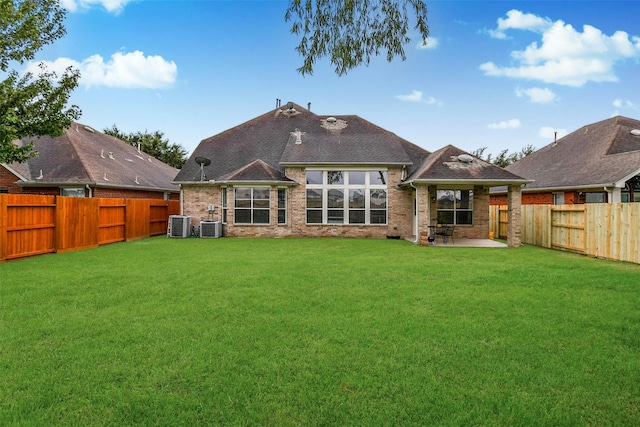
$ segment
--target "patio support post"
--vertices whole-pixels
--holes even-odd
[[[521,189],[521,185],[508,185],[508,213],[507,236],[507,245],[510,247],[521,247],[521,200],[522,196]]]

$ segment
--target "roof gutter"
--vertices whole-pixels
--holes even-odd
[[[525,192],[555,192],[562,191],[581,190],[595,189],[604,187],[607,188],[616,187],[621,188],[625,186],[623,182],[622,187],[620,187],[619,183],[602,183],[598,184],[588,185],[574,186],[552,187],[529,188],[525,187],[522,191]],[[491,194],[502,194],[506,193],[506,191],[496,191]]]
[[[459,185],[468,184],[492,186],[492,187],[508,185],[514,185],[518,184],[523,185],[534,182],[534,180],[525,180],[527,179],[513,180],[506,179],[502,180],[485,180],[463,179],[414,179],[400,184],[401,185],[409,185],[414,186],[414,184],[425,185]]]
[[[300,183],[293,181],[277,181],[243,180],[221,180],[219,181],[211,180],[209,181],[177,181],[171,182],[177,185],[191,185],[195,186],[202,185],[249,185],[263,186],[267,185],[290,186],[296,186]]]
[[[93,182],[50,182],[22,181],[15,184],[22,187],[84,187],[86,188],[91,186],[95,187],[110,188],[114,188],[132,190],[154,191],[171,192],[179,192],[179,188],[148,187],[132,185],[112,184],[108,184]]]

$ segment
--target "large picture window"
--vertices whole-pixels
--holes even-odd
[[[473,190],[437,190],[437,220],[439,224],[456,225],[469,225],[473,224]]]
[[[267,187],[236,187],[234,193],[235,207],[234,212],[236,224],[269,224],[270,202],[270,189]]]
[[[306,176],[306,212],[308,224],[387,224],[387,171],[372,171],[354,170],[350,171],[334,170],[308,170]]]

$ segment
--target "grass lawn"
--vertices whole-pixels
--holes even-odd
[[[331,239],[168,239],[164,236],[83,251],[37,257],[0,264],[0,425],[40,426],[47,425],[298,426],[317,425],[382,426],[433,425],[638,425],[640,418],[640,267],[527,246],[516,249],[421,247],[399,240]]]

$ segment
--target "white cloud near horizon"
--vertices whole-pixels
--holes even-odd
[[[614,82],[618,80],[613,68],[616,64],[628,59],[640,59],[640,36],[631,36],[623,31],[617,31],[610,37],[591,25],[584,25],[581,32],[561,20],[554,21],[511,9],[507,14],[507,19],[498,19],[497,29],[489,32],[494,38],[506,38],[506,31],[514,29],[529,31],[542,34],[540,42],[533,42],[523,50],[511,51],[511,57],[516,66],[499,66],[492,62],[487,62],[480,65],[480,69],[488,76],[506,77],[519,79],[538,80],[543,82],[576,87],[580,87],[589,82]]]
[[[443,104],[441,101],[431,96],[424,98],[422,91],[413,90],[411,94],[405,95],[396,95],[396,98],[402,101],[408,102],[421,103],[426,103],[426,104],[442,106]]]
[[[522,89],[518,88],[515,92],[517,97],[521,97],[525,96],[529,97],[530,102],[534,103],[545,104],[555,102],[558,98],[554,92],[547,88],[542,88],[535,87],[527,89]]]
[[[637,110],[638,108],[632,101],[619,99],[615,99],[612,104],[613,106],[617,108],[630,109]]]
[[[494,123],[487,125],[488,128],[493,130],[516,129],[521,127],[521,123],[520,120],[516,119],[509,119],[511,120],[507,120]]]
[[[538,132],[539,137],[546,140],[550,143],[554,141],[554,139],[559,139],[567,135],[567,129],[559,129],[552,127],[541,127]]]
[[[79,84],[86,87],[99,86],[133,89],[157,89],[169,87],[175,83],[177,76],[177,65],[172,61],[168,61],[159,56],[146,56],[140,50],[128,53],[118,52],[112,55],[110,61],[105,62],[102,56],[96,54],[80,62],[67,58],[59,58],[54,61],[43,61],[48,71],[54,71],[60,76],[67,67],[71,66],[80,70],[81,75]],[[39,62],[32,62],[27,65],[27,71],[36,75],[40,73]]]
[[[428,37],[425,44],[421,39],[418,43],[417,42],[416,48],[420,50],[430,50],[434,49],[438,46],[439,42],[440,41],[436,38],[432,37]]]
[[[93,5],[102,5],[108,12],[116,14],[120,13],[128,3],[133,0],[60,0],[61,6],[71,12],[75,12],[81,9],[89,9]]]

